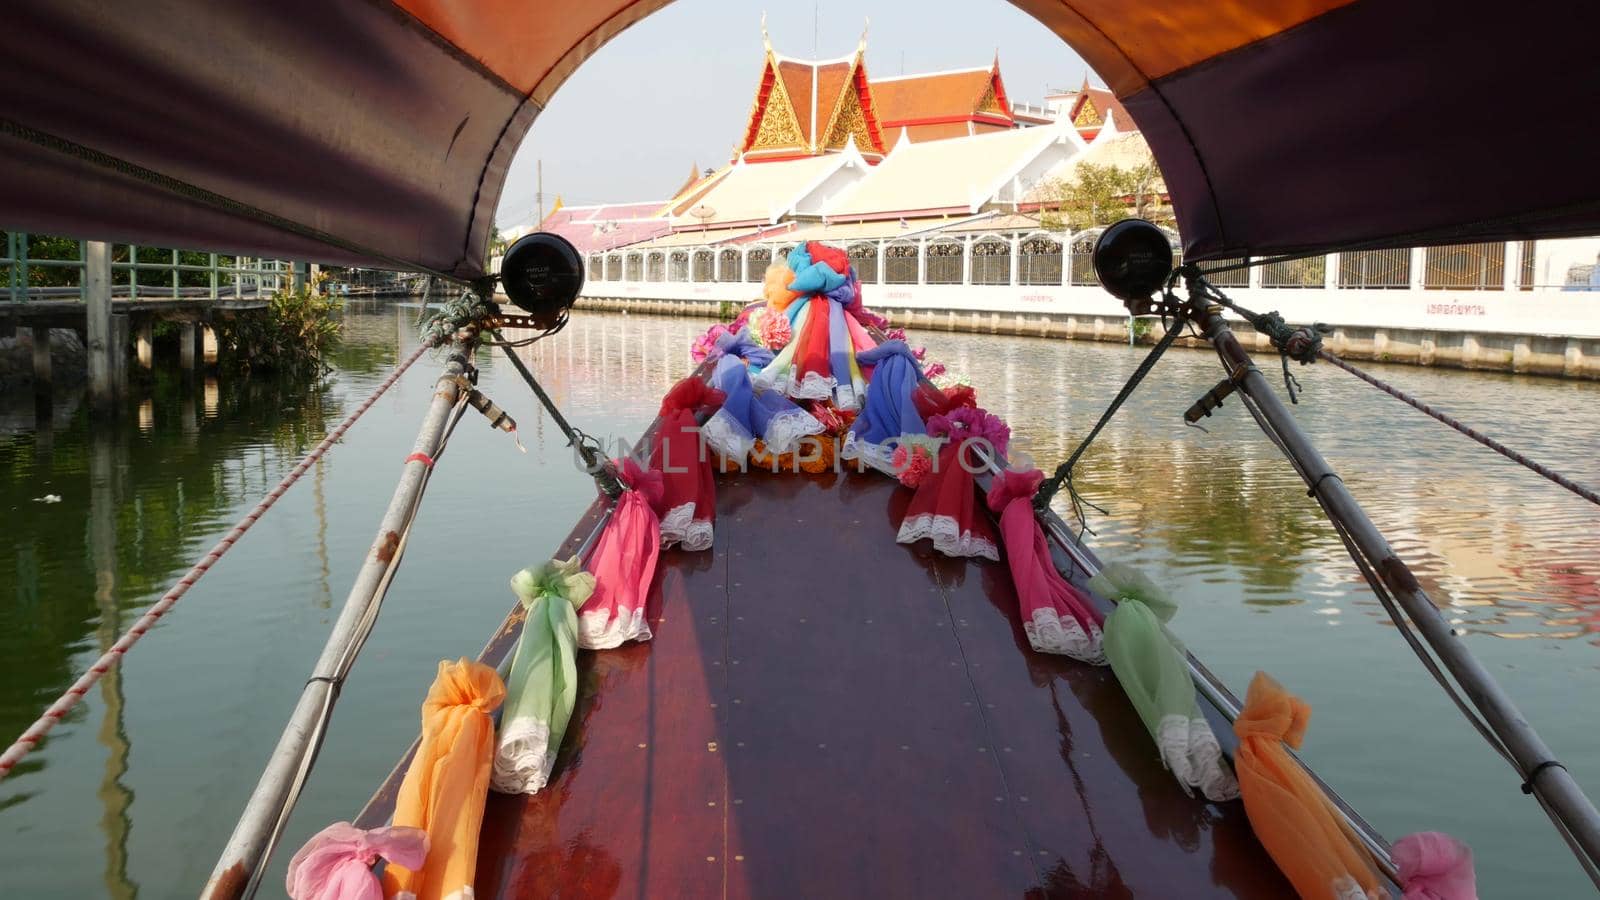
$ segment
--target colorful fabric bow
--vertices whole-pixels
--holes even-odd
[[[589,564],[595,578],[594,591],[578,611],[577,647],[584,649],[609,649],[629,640],[647,641],[653,638],[646,616],[646,602],[657,564],[660,546],[659,522],[651,504],[659,502],[662,489],[662,473],[642,470],[629,458],[615,463],[619,478],[628,489],[623,492],[597,542]]]
[[[703,449],[697,415],[708,415],[723,404],[727,396],[692,375],[679,381],[664,397],[660,408],[661,418],[652,451],[650,467],[663,475],[663,496],[657,509],[662,547],[680,545],[687,550],[704,550],[712,546],[715,511],[715,487],[711,461]]]
[[[1032,499],[1044,477],[1038,470],[1006,470],[993,479],[987,498],[989,508],[1000,515],[1000,530],[1007,561],[1016,590],[1023,629],[1034,651],[1064,655],[1095,665],[1105,665],[1100,623],[1088,598],[1063,578],[1054,565],[1049,545],[1035,515]]]
[[[1107,661],[1158,747],[1162,760],[1187,793],[1196,787],[1210,801],[1232,800],[1239,795],[1238,783],[1224,761],[1217,737],[1200,711],[1182,645],[1163,626],[1177,610],[1170,597],[1140,572],[1120,563],[1110,563],[1088,582],[1091,589],[1118,604],[1106,618],[1103,627],[1103,645]]]
[[[393,822],[397,826],[421,828],[427,835],[427,853],[420,870],[392,860],[383,873],[385,897],[408,891],[419,900],[439,900],[470,895],[474,882],[478,842],[495,749],[491,714],[505,698],[505,688],[494,668],[462,658],[456,662],[442,661],[422,708],[422,733],[419,746],[398,792]]]
[[[358,828],[348,822],[336,822],[314,835],[290,860],[286,880],[286,891],[291,900],[383,900],[382,884],[372,868],[379,858],[410,868],[421,868],[427,855],[427,834],[420,829],[411,827],[389,827],[366,830]]]
[[[1351,834],[1324,792],[1290,756],[1284,746],[1299,747],[1305,734],[1311,710],[1305,702],[1292,695],[1268,675],[1258,671],[1249,686],[1245,706],[1233,725],[1240,742],[1235,758],[1241,795],[1255,835],[1304,900],[1348,900],[1353,897],[1385,898],[1365,847]]]
[[[493,788],[502,793],[535,793],[546,785],[575,704],[577,691],[576,652],[578,621],[575,609],[589,599],[595,588],[595,577],[583,572],[577,557],[564,561],[552,561],[538,568],[519,571],[510,583],[526,613],[523,627],[507,680],[509,694],[502,716],[493,773]]]
[[[888,474],[898,474],[892,460],[894,449],[891,445],[903,436],[926,434],[926,427],[911,398],[921,379],[921,373],[909,347],[902,341],[886,341],[857,355],[858,363],[874,366],[865,404],[848,433],[843,452],[845,459],[858,459]]]
[[[1448,835],[1438,832],[1421,832],[1403,837],[1393,844],[1392,855],[1405,900],[1477,900],[1476,882],[1471,851],[1465,844]]]

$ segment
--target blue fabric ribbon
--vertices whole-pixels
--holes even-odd
[[[911,398],[921,378],[921,371],[910,348],[904,341],[890,340],[857,354],[857,361],[861,366],[875,365],[868,389],[864,407],[850,429],[858,440],[874,444],[881,444],[905,434],[925,434],[926,428]]]

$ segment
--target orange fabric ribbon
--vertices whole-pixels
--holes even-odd
[[[1311,712],[1309,704],[1291,694],[1264,672],[1257,672],[1248,688],[1246,704],[1233,725],[1240,742],[1234,761],[1242,798],[1254,833],[1304,900],[1346,900],[1353,897],[1387,897],[1365,848],[1348,829],[1327,796],[1285,749],[1284,744],[1298,748],[1303,740]]]
[[[418,750],[399,789],[393,825],[419,827],[427,833],[428,849],[422,868],[416,871],[391,863],[384,870],[384,894],[391,898],[404,891],[421,900],[442,900],[469,895],[474,882],[478,840],[491,773],[495,742],[491,714],[506,697],[503,683],[494,668],[462,658],[456,662],[442,661],[422,708],[422,735]]]

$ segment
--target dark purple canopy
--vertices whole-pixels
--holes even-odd
[[[512,154],[564,78],[605,42],[665,3],[659,0],[218,0],[185,3],[172,0],[11,0],[0,15],[6,38],[0,69],[0,228],[428,271],[466,279],[481,274],[493,215]],[[1419,0],[1161,0],[1013,0],[1077,49],[1121,98],[1147,136],[1167,178],[1190,259],[1291,251],[1600,233],[1600,168],[1593,164],[1600,99],[1600,5],[1537,0],[1509,6],[1476,0],[1444,6]]]

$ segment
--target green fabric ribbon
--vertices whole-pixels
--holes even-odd
[[[1216,801],[1238,797],[1238,784],[1223,760],[1216,737],[1199,710],[1183,646],[1164,626],[1176,612],[1176,605],[1170,595],[1137,570],[1120,563],[1110,563],[1087,583],[1099,595],[1118,601],[1115,609],[1108,615],[1103,626],[1103,648],[1109,664],[1161,752],[1162,758],[1186,792],[1198,787],[1207,798]]]
[[[576,641],[578,624],[576,611],[594,592],[595,578],[582,570],[577,557],[563,561],[554,560],[535,569],[520,570],[510,582],[527,614],[506,682],[508,694],[504,705],[494,769],[493,788],[504,793],[534,793],[545,786],[572,714],[577,696]]]

